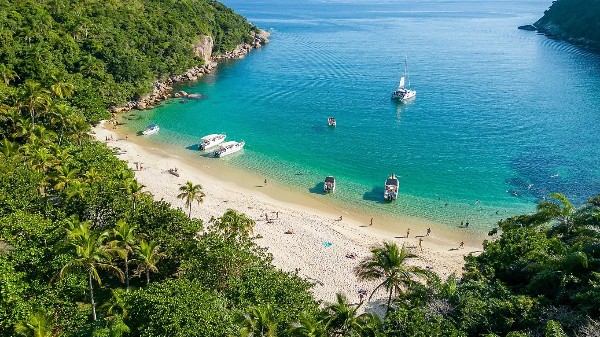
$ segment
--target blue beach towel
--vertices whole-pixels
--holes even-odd
[[[328,247],[332,246],[332,243],[325,241],[321,243],[324,245],[322,246]]]

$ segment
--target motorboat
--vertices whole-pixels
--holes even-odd
[[[156,124],[151,124],[141,133],[144,135],[150,135],[156,133],[160,130],[159,126]]]
[[[332,194],[335,190],[336,186],[336,181],[334,177],[332,176],[328,176],[325,178],[324,187],[324,192],[329,193],[331,192]]]
[[[331,126],[335,127],[336,125],[336,121],[334,117],[329,117],[328,120],[328,125]]]
[[[389,201],[396,200],[398,195],[399,187],[399,181],[395,174],[392,173],[387,179],[385,183],[384,199]]]
[[[413,99],[416,95],[416,90],[410,90],[410,82],[408,79],[407,61],[405,58],[405,63],[404,76],[400,77],[400,82],[398,87],[392,94],[391,99],[397,100],[401,102],[405,102]],[[408,82],[408,86],[405,85],[405,81]]]
[[[226,138],[226,134],[211,134],[205,136],[201,138],[200,142],[198,145],[199,150],[205,150],[212,147],[222,143],[225,139]]]
[[[244,141],[239,142],[233,141],[227,141],[229,142],[224,142],[219,145],[218,149],[213,152],[213,156],[219,158],[217,157],[222,157],[239,151],[244,147],[245,143]]]

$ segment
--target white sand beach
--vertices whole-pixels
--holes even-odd
[[[256,221],[255,234],[261,237],[256,242],[274,256],[273,264],[284,270],[292,272],[298,270],[299,275],[315,283],[313,290],[317,300],[334,301],[337,292],[345,293],[353,303],[359,300],[358,290],[363,288],[370,292],[376,284],[358,281],[352,270],[362,259],[370,254],[369,248],[386,240],[407,245],[419,258],[410,260],[413,264],[429,268],[444,278],[453,273],[460,274],[464,263],[464,256],[471,253],[481,251],[481,237],[463,240],[455,233],[432,226],[431,236],[425,236],[428,224],[394,224],[401,228],[412,228],[408,239],[388,231],[389,227],[379,225],[380,219],[376,218],[373,226],[368,226],[370,217],[344,212],[298,193],[294,194],[272,182],[266,183],[258,177],[231,170],[223,175],[224,168],[217,163],[218,159],[210,160],[215,165],[198,165],[143,143],[131,136],[126,140],[107,123],[100,123],[93,131],[96,139],[121,150],[117,156],[134,169],[136,177],[156,199],[164,199],[176,207],[184,207],[184,202],[176,197],[179,187],[187,181],[202,185],[205,195],[204,202],[192,206],[192,217],[201,218],[206,225],[211,217],[218,217],[230,208],[244,213]],[[178,168],[179,177],[169,174],[168,168]],[[422,236],[424,249],[419,250],[418,243]],[[465,242],[464,248],[458,249],[461,240]],[[348,258],[346,254],[355,254],[357,258]],[[286,234],[289,230],[294,234]],[[141,170],[136,169],[141,164]]]

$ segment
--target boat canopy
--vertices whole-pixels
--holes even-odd
[[[390,178],[389,177],[386,181],[386,185],[391,185],[398,186],[399,182],[398,179]]]
[[[158,125],[156,124],[150,124],[147,128],[149,129],[158,127]]]
[[[335,182],[335,178],[332,176],[328,176],[327,178],[326,176],[325,182],[328,183],[333,183]]]

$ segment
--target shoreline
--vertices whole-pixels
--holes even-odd
[[[206,196],[203,203],[192,207],[192,216],[202,219],[206,225],[211,217],[219,217],[229,208],[244,213],[256,221],[255,234],[262,236],[255,242],[273,255],[273,265],[289,273],[298,270],[300,276],[314,283],[313,293],[318,300],[334,301],[336,292],[344,292],[351,301],[358,301],[358,288],[371,289],[376,285],[358,281],[352,271],[362,258],[370,255],[369,247],[388,241],[404,244],[414,253],[421,257],[409,263],[430,269],[444,278],[454,273],[460,275],[464,264],[463,256],[481,251],[483,237],[461,236],[461,232],[418,219],[388,219],[371,214],[361,214],[287,188],[274,182],[269,182],[265,185],[262,177],[230,167],[219,161],[202,158],[192,160],[177,152],[166,151],[136,137],[123,137],[123,129],[106,129],[104,121],[92,129],[97,141],[105,141],[110,148],[121,148],[117,157],[127,162],[129,167],[134,170],[136,177],[156,199],[163,199],[176,207],[183,208],[183,202],[177,199],[178,188],[188,180],[201,185]],[[167,169],[178,167],[179,177],[169,174]],[[423,252],[418,248],[419,238],[423,238]],[[349,252],[358,255],[355,259],[345,257]],[[136,171],[136,163],[142,163],[143,169]],[[433,228],[430,236],[425,236],[427,228]],[[405,238],[407,228],[411,228],[409,239]],[[373,226],[369,226],[370,217],[375,218]],[[462,240],[465,244],[463,249],[457,249]],[[295,234],[284,234],[290,230]]]

